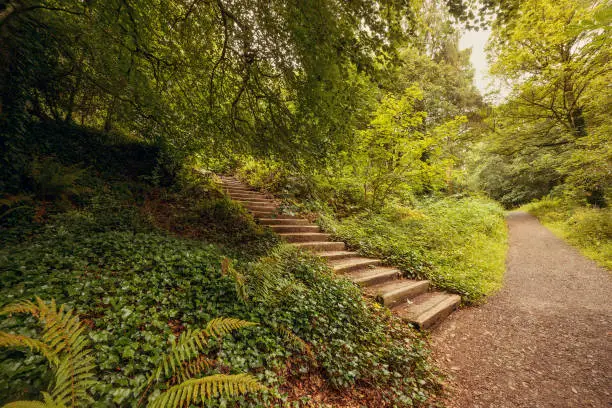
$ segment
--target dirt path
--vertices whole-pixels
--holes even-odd
[[[434,356],[449,375],[449,407],[499,408],[534,407],[612,407],[612,278],[609,273],[557,238],[530,215],[518,212],[508,215],[510,242],[504,288],[481,307],[464,309],[454,314],[432,333]]]

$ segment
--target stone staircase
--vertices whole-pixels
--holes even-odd
[[[383,265],[380,260],[360,256],[357,252],[347,251],[344,242],[332,241],[332,235],[322,232],[319,226],[311,224],[308,220],[294,216],[282,214],[278,211],[278,202],[272,198],[253,190],[233,177],[221,176],[222,186],[231,199],[241,203],[261,224],[269,227],[287,242],[300,248],[311,251],[326,259],[331,268],[337,273],[345,276],[362,287],[365,294],[372,297],[405,320],[412,323],[420,329],[428,329],[445,318],[457,308],[460,302],[460,296],[444,292],[432,291],[428,280],[411,280],[402,277],[401,271],[393,267]]]

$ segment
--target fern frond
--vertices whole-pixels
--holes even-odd
[[[201,355],[190,361],[183,363],[183,367],[170,379],[168,383],[172,385],[188,380],[195,377],[201,373],[205,370],[211,368],[214,364],[214,360],[209,359],[205,355]]]
[[[58,403],[47,393],[43,392],[44,401],[17,401],[9,403],[4,405],[3,408],[66,408],[64,404]]]
[[[212,335],[222,336],[240,328],[256,325],[255,323],[233,318],[215,318],[208,323],[205,329],[184,331],[179,337],[172,342],[170,349],[148,379],[148,385],[157,380],[161,377],[162,373],[167,377],[174,375],[185,375],[181,371],[185,363],[199,356],[207,343],[207,339]]]
[[[55,366],[59,365],[59,358],[53,349],[46,344],[38,340],[25,336],[3,332],[0,332],[0,347],[26,347],[34,351],[41,353],[51,364]]]
[[[148,379],[149,384],[159,379],[163,373],[167,377],[179,371],[185,362],[197,357],[206,344],[208,335],[205,330],[188,330],[183,332],[180,336],[171,343],[170,349]]]
[[[207,325],[205,330],[209,336],[210,335],[223,336],[235,330],[251,326],[258,325],[255,323],[246,321],[238,319],[232,318],[225,318],[216,318],[209,321]]]
[[[198,379],[192,379],[172,387],[165,392],[161,394],[149,404],[149,408],[182,407],[187,407],[191,404],[196,402],[199,397],[202,401],[222,395],[229,397],[240,395],[250,392],[260,391],[267,389],[254,377],[247,374],[225,375],[221,374],[217,374]]]
[[[16,401],[4,405],[3,408],[46,408],[57,407],[57,405],[48,405],[47,403],[40,401]]]
[[[93,371],[95,367],[95,359],[90,354],[89,350],[78,353],[72,353],[72,349],[66,357],[62,359],[56,372],[55,385],[51,392],[54,399],[68,406],[77,406],[77,403],[89,400],[87,390],[96,384]]]
[[[38,316],[39,312],[38,308],[33,302],[26,300],[22,300],[24,301],[20,301],[4,306],[0,311],[0,315],[7,315],[19,313],[26,313],[30,314],[34,316]]]
[[[221,269],[223,275],[227,275],[231,277],[235,284],[236,293],[241,300],[246,303],[248,300],[248,292],[247,287],[245,283],[245,276],[240,273],[233,267],[230,258],[224,257],[221,262]]]
[[[20,338],[23,344],[31,348],[35,347],[54,364],[55,383],[47,402],[47,406],[52,403],[58,406],[77,406],[90,399],[86,391],[96,383],[94,379],[95,361],[88,349],[89,341],[84,334],[85,329],[75,314],[71,310],[67,310],[65,305],[57,306],[53,299],[48,305],[41,299],[37,297],[35,302],[22,301],[6,306],[0,310],[0,314],[23,313],[29,313],[36,317],[43,325],[43,332],[40,341],[30,341],[26,344],[26,338]],[[4,338],[6,342],[13,342],[19,339],[10,336]]]

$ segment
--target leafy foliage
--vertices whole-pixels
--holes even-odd
[[[44,326],[40,341],[25,336],[8,333],[0,332],[0,346],[10,347],[25,346],[42,353],[52,366],[54,377],[54,384],[49,394],[44,394],[45,403],[38,403],[45,407],[57,407],[68,406],[73,407],[88,406],[92,401],[87,389],[95,385],[94,374],[94,359],[88,347],[89,341],[83,333],[84,328],[76,315],[71,311],[67,311],[64,305],[57,307],[54,300],[48,305],[37,297],[35,303],[28,301],[22,301],[3,307],[0,311],[0,315],[27,313],[34,316]],[[38,405],[25,401],[7,405],[10,406],[27,405],[31,406]]]
[[[254,263],[249,251],[228,251],[204,242],[176,237],[142,223],[132,212],[133,206],[117,206],[108,211],[89,206],[81,210],[53,216],[40,234],[0,250],[0,269],[3,275],[1,296],[8,301],[32,297],[37,294],[69,304],[87,325],[100,381],[91,391],[97,406],[127,406],[136,405],[151,373],[163,364],[169,344],[183,344],[181,340],[218,315],[259,323],[224,340],[222,349],[216,336],[210,337],[200,350],[206,356],[219,351],[217,360],[200,358],[174,360],[177,371],[164,376],[170,389],[191,375],[233,375],[249,370],[269,391],[233,399],[243,406],[282,404],[285,397],[275,387],[286,379],[314,372],[323,373],[331,385],[342,388],[363,384],[383,384],[384,405],[401,404],[408,406],[427,400],[437,384],[428,361],[424,343],[411,329],[364,302],[358,289],[351,283],[337,278],[321,261],[288,248],[281,248],[270,257]],[[24,399],[46,387],[44,365],[37,359],[26,358],[21,354],[1,352],[0,395],[5,403],[8,397]],[[1,329],[28,336],[30,321],[15,315],[0,322]],[[235,278],[242,275],[246,301],[241,297]],[[228,400],[224,398],[206,401],[213,407]],[[222,267],[223,259],[233,258],[232,263]],[[162,394],[153,389],[150,401]],[[237,274],[224,272],[233,268]]]
[[[258,391],[264,389],[255,377],[245,374],[227,375],[217,374],[201,378],[188,380],[178,385],[172,387],[156,398],[148,405],[152,408],[161,407],[187,407],[199,397],[202,402],[218,396],[223,396],[230,397],[241,394]]]
[[[232,318],[217,318],[211,320],[203,330],[187,330],[181,333],[179,337],[171,342],[170,349],[168,353],[149,378],[148,382],[150,383],[159,379],[162,373],[167,377],[174,375],[178,376],[180,381],[185,381],[194,375],[187,370],[183,371],[183,366],[190,368],[188,363],[200,355],[207,341],[207,338],[214,335],[221,337],[235,330],[254,325],[252,323]]]
[[[154,142],[163,150],[163,164],[172,171],[184,159],[199,150],[219,157],[223,151],[247,151],[263,155],[275,152],[288,159],[321,160],[329,156],[350,132],[354,117],[360,108],[363,81],[353,81],[378,72],[379,68],[394,60],[397,45],[407,37],[412,18],[410,3],[396,0],[364,1],[345,3],[323,0],[284,2],[219,1],[207,3],[193,3],[185,1],[71,1],[10,0],[2,8],[0,40],[3,44],[0,90],[4,114],[11,118],[5,142],[9,148],[25,134],[18,126],[32,118],[58,122],[75,122],[107,132],[116,131]]]
[[[65,166],[50,157],[32,161],[30,173],[35,194],[42,199],[56,199],[67,200],[69,196],[79,194],[83,190],[78,188],[76,183],[83,175],[86,170],[73,166]]]
[[[6,306],[0,310],[0,315],[19,313],[29,313],[45,324],[41,341],[15,334],[0,332],[0,347],[27,347],[42,353],[52,365],[55,381],[55,386],[50,394],[43,392],[45,402],[33,401],[14,401],[4,407],[39,407],[54,408],[87,406],[92,402],[86,390],[96,383],[93,379],[94,364],[88,348],[89,342],[84,332],[85,328],[71,312],[64,312],[64,304],[57,309],[54,301],[48,306],[38,297],[35,304],[29,301],[22,301]],[[158,379],[163,372],[167,376],[178,377],[181,383],[170,388],[153,399],[149,406],[174,407],[188,406],[199,398],[203,401],[222,394],[229,397],[253,391],[265,389],[254,377],[245,374],[229,375],[214,375],[193,379],[204,369],[194,370],[195,366],[208,367],[200,357],[209,336],[222,336],[234,330],[254,325],[252,323],[230,318],[217,318],[210,321],[205,329],[185,332],[176,340],[171,343],[168,353],[149,379],[149,385]]]
[[[523,1],[510,19],[499,21],[495,24],[490,49],[493,62],[492,72],[509,82],[512,89],[509,99],[494,111],[490,120],[490,133],[486,140],[488,152],[485,156],[486,164],[481,167],[480,177],[485,190],[508,206],[516,206],[551,193],[555,188],[571,192],[575,199],[586,199],[589,204],[605,208],[609,199],[611,180],[610,117],[602,111],[610,97],[610,89],[600,84],[610,82],[610,6],[601,2],[582,0],[557,2],[545,1]]]

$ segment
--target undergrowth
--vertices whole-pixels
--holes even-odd
[[[560,198],[545,198],[522,207],[523,209],[534,215],[555,234],[577,248],[586,256],[594,260],[600,265],[612,270],[612,210],[608,208],[602,208],[580,205],[569,200],[564,200]]]
[[[427,399],[436,382],[428,363],[424,343],[408,328],[365,302],[355,285],[337,278],[319,259],[284,248],[257,264],[236,262],[249,284],[255,285],[247,302],[241,297],[234,277],[223,273],[221,264],[224,254],[215,245],[169,236],[155,231],[141,232],[127,230],[86,230],[89,220],[85,214],[70,214],[54,220],[41,235],[23,245],[6,248],[0,252],[0,269],[4,277],[0,295],[5,302],[32,298],[36,295],[70,304],[89,326],[100,382],[93,391],[97,406],[133,406],[149,371],[157,365],[168,340],[185,329],[197,327],[216,316],[228,316],[252,321],[261,324],[224,341],[218,364],[205,374],[249,371],[267,385],[279,385],[288,377],[307,374],[311,370],[322,371],[331,385],[340,389],[366,383],[381,387],[382,405],[410,406]],[[46,368],[37,357],[14,352],[3,352],[0,365],[0,393],[3,402],[45,389]],[[26,333],[31,330],[27,320],[16,316],[3,320],[2,330]],[[282,396],[271,392],[260,397],[259,404],[282,403]],[[286,333],[291,333],[308,344],[314,355],[310,356]],[[262,296],[258,291],[262,286],[274,291],[274,296]],[[246,405],[259,403],[249,398],[239,402]],[[269,281],[265,284],[260,283],[263,270]],[[292,362],[290,369],[285,365],[290,358]],[[211,344],[211,351],[219,344]]]
[[[243,209],[223,198],[209,180],[190,180],[173,189],[155,187],[139,180],[105,181],[88,171],[84,175],[91,190],[70,198],[68,208],[57,208],[36,219],[37,209],[55,207],[30,197],[31,212],[13,211],[2,220],[4,227],[0,231],[6,245],[0,251],[0,299],[2,304],[39,297],[68,305],[87,326],[96,366],[96,385],[90,389],[96,407],[135,406],[150,372],[158,366],[169,343],[186,330],[202,327],[210,319],[222,316],[259,323],[232,336],[209,341],[202,355],[216,355],[215,363],[201,375],[252,374],[269,388],[267,392],[234,398],[220,397],[208,405],[262,406],[311,403],[310,396],[287,391],[287,386],[313,377],[325,379],[325,386],[339,394],[358,388],[360,397],[379,406],[420,406],[438,391],[438,379],[429,360],[425,342],[415,331],[379,307],[364,300],[357,286],[334,275],[320,259],[280,245],[272,233],[258,226]],[[54,381],[43,358],[24,349],[0,350],[0,403],[37,398]],[[0,320],[0,330],[33,337],[36,327],[31,317],[14,315]]]
[[[322,215],[321,222],[324,228],[366,256],[379,257],[386,263],[400,268],[410,278],[429,279],[436,287],[460,294],[465,303],[474,303],[493,293],[501,287],[503,278],[507,236],[502,208],[492,201],[479,198],[450,198],[419,200],[410,208],[397,206],[389,207],[382,213],[363,213],[339,220],[329,215]]]

